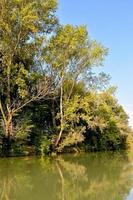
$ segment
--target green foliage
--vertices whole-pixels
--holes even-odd
[[[90,116],[88,112],[84,114],[82,119],[85,123],[87,126],[87,130],[85,134],[86,139],[85,140],[85,144],[89,146],[87,148],[90,150],[111,150],[126,149],[126,140],[127,136],[131,131],[128,124],[128,117],[124,110],[123,109],[117,102],[116,98],[115,97],[111,95],[109,91],[106,91],[99,94],[95,95],[95,100],[93,99],[90,101],[88,106],[89,108]],[[87,110],[84,103],[83,103],[84,107],[84,111],[87,112]]]
[[[39,136],[36,140],[35,144],[35,148],[36,154],[43,156],[45,155],[49,155],[51,152],[51,148],[50,150],[51,144],[51,142],[47,135],[43,135]]]
[[[55,71],[60,77],[63,75],[65,76],[69,74],[69,75],[76,76],[76,78],[80,75],[87,72],[89,68],[93,66],[97,66],[101,65],[104,58],[104,55],[106,55],[107,51],[103,46],[95,41],[94,41],[89,38],[87,30],[85,26],[80,26],[64,25],[66,26],[61,26],[57,29],[56,34],[51,37],[47,45],[43,50],[43,56],[44,60],[49,66],[52,72]]]
[[[35,146],[36,153],[41,155],[50,154],[52,150],[62,152],[75,147],[83,147],[89,150],[108,150],[125,149],[128,145],[131,131],[128,122],[128,117],[123,108],[118,103],[114,95],[114,87],[109,88],[110,76],[103,72],[96,74],[93,69],[102,65],[108,50],[95,40],[90,39],[86,26],[75,26],[68,24],[63,26],[59,24],[55,13],[57,8],[57,0],[7,0],[9,1],[1,0],[0,3],[0,123],[0,146],[7,151],[6,155],[10,155],[21,154],[21,152],[26,152],[23,154],[33,154]]]
[[[42,98],[48,94],[50,82],[48,76],[47,78],[39,64],[41,61],[41,50],[48,33],[52,33],[57,25],[58,21],[55,15],[55,11],[57,7],[57,3],[56,0],[34,1],[36,0],[12,0],[6,1],[2,0],[0,3],[0,66],[0,109],[2,122],[2,126],[4,134],[8,139],[9,141],[12,136],[14,140],[19,138],[24,139],[24,138],[32,127],[28,121],[21,123],[16,121],[18,117],[16,116],[20,115],[19,111],[23,109],[26,105],[31,103],[31,102]]]
[[[112,94],[112,89],[110,89],[99,93],[95,92],[90,92],[83,96],[75,96],[69,101],[64,102],[64,135],[62,138],[61,144],[59,146],[60,151],[66,146],[72,146],[77,143],[74,140],[75,135],[72,136],[71,130],[77,130],[82,128],[82,142],[79,136],[79,141],[85,144],[87,150],[111,150],[126,149],[126,140],[127,136],[131,131],[128,125],[128,117],[122,107],[117,102],[116,98]],[[68,135],[65,134],[68,133]]]
[[[16,141],[12,144],[10,154],[9,156],[28,156],[29,154],[29,150],[28,152],[26,145],[25,147],[25,143],[24,145],[21,141]]]
[[[63,140],[59,145],[60,146],[56,148],[57,152],[62,152],[66,149],[77,146],[77,144],[78,144],[84,141],[84,137],[82,133],[84,132],[84,128],[81,127],[79,128],[80,127],[76,128],[76,131],[75,129],[69,130],[70,132],[65,136]]]
[[[34,125],[32,125],[30,120],[25,117],[25,118],[18,121],[17,122],[16,127],[15,125],[16,139],[22,140],[27,139],[27,138],[32,130],[32,127],[33,129]]]

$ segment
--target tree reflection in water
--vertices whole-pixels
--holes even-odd
[[[37,158],[33,157],[29,158],[16,158],[0,159],[0,199],[3,200],[70,200],[89,200],[87,199],[95,200],[125,200],[133,186],[133,172],[132,161],[128,159],[125,155],[118,153],[113,154],[111,153],[98,153],[94,154],[84,154],[75,156],[73,155],[69,155],[61,156],[55,159],[45,158]]]

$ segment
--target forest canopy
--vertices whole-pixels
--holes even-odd
[[[110,86],[110,76],[103,72],[95,73],[95,68],[102,66],[108,51],[103,45],[95,40],[91,39],[86,26],[74,26],[70,24],[62,25],[59,20],[56,13],[58,2],[55,0],[7,0],[9,1],[1,0],[0,3],[0,147],[1,155],[14,155],[49,154],[53,152],[59,153],[63,152],[84,151],[118,150],[128,148],[127,139],[131,132],[128,122],[128,116],[121,105],[120,106],[115,96],[115,87]]]

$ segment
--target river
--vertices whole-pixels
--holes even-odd
[[[35,157],[13,158],[0,158],[0,200],[133,200],[133,159],[129,158],[123,153],[87,153],[89,154],[72,155],[68,154],[68,155],[59,156],[58,158],[43,158]]]

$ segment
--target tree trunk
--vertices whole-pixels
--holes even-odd
[[[6,127],[4,127],[5,129],[5,137],[3,139],[3,151],[4,155],[9,156],[10,154],[12,144],[13,134],[13,126],[12,117],[13,117],[11,112],[9,112],[7,118],[7,120],[4,126]]]
[[[58,146],[59,143],[63,132],[63,120],[64,122],[63,117],[63,76],[62,74],[61,81],[61,88],[60,101],[60,131],[58,137],[56,141],[55,146]]]

